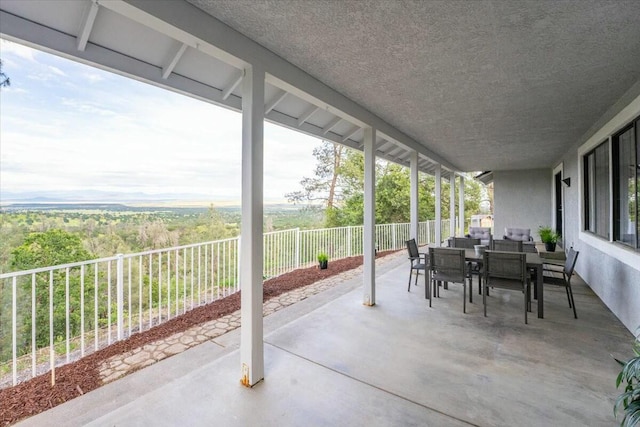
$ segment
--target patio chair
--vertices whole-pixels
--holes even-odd
[[[474,249],[474,245],[480,245],[480,238],[455,237],[450,238],[451,247],[457,248]]]
[[[491,247],[491,243],[493,239],[490,227],[469,227],[469,232],[466,237],[481,239],[480,244],[485,245],[488,247]]]
[[[493,245],[490,249],[496,251],[513,252],[523,252],[523,241],[503,239],[505,240],[498,239],[493,241]]]
[[[409,257],[411,264],[408,287],[408,291],[410,291],[411,277],[415,269],[416,272],[415,281],[415,286],[417,286],[418,275],[420,270],[423,270],[426,275],[427,269],[427,265],[423,262],[421,262],[422,258],[417,245],[415,239],[411,239],[406,241],[406,245]]]
[[[543,274],[543,281],[546,286],[546,284],[566,287],[565,288],[569,305],[569,307],[573,309],[574,316],[577,320],[577,314],[570,281],[572,276],[579,252],[574,250],[573,248],[570,248],[564,267],[560,270],[555,269],[552,267],[545,264],[543,272],[548,274]]]
[[[470,302],[472,302],[471,281],[471,275],[469,270],[465,261],[465,250],[456,248],[431,248],[429,252],[430,262],[430,286],[433,285],[433,290],[432,294],[435,295],[438,289],[437,282],[463,283],[463,313],[466,313],[466,281],[469,280],[470,292]]]
[[[475,249],[475,245],[481,245],[481,238],[467,238],[453,237],[450,241],[451,247],[458,248],[471,249]],[[468,267],[471,274],[474,275],[474,274],[478,276],[479,285],[478,289],[480,295],[480,291],[482,286],[482,260],[472,261],[467,262]]]
[[[531,234],[530,229],[520,228],[505,228],[505,233],[503,238],[508,240],[527,241],[533,241]]]
[[[484,257],[484,290],[483,294],[484,316],[487,317],[487,293],[489,287],[520,291],[524,294],[524,314],[525,324],[528,324],[527,313],[530,309],[530,286],[529,275],[526,265],[526,253],[494,251],[486,251]]]

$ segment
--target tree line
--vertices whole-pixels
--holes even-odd
[[[316,207],[324,211],[326,228],[351,225],[361,225],[363,221],[364,157],[362,153],[329,141],[323,141],[321,145],[314,149],[313,154],[317,161],[313,176],[303,178],[300,183],[302,189],[286,194],[290,202]],[[376,160],[375,205],[376,223],[402,223],[410,221],[410,171],[406,167],[380,159]],[[419,221],[423,221],[435,219],[435,176],[419,173]],[[469,176],[464,181],[465,215],[465,225],[469,223],[471,215],[479,213],[481,201],[489,199],[490,195],[482,184]],[[450,182],[444,181],[441,188],[442,218],[449,218],[450,200]],[[456,185],[455,208],[459,209],[459,189]]]

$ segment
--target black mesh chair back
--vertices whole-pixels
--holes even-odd
[[[570,279],[573,274],[573,273],[579,252],[574,250],[573,248],[570,248],[569,251],[566,261],[564,269],[564,273],[566,276],[567,280],[571,280]]]
[[[491,249],[495,251],[512,252],[523,252],[523,242],[521,241],[510,240],[504,239],[505,240],[498,239],[494,239],[492,243],[494,245]]]
[[[543,275],[543,280],[546,285],[564,286],[566,291],[569,307],[573,309],[574,316],[577,320],[577,313],[571,285],[571,280],[579,252],[574,250],[573,248],[570,248],[562,272],[562,277]],[[549,270],[545,269],[546,272],[551,271],[551,275],[558,271],[551,269]]]
[[[463,313],[466,312],[466,281],[471,278],[465,259],[465,248],[431,248],[429,252],[431,279],[431,283],[434,284],[434,294],[438,288],[435,287],[437,282],[442,282],[463,283]]]
[[[417,244],[414,238],[406,241],[406,245],[410,259],[415,260],[415,259],[419,259],[420,256]]]
[[[484,290],[483,294],[484,312],[486,317],[487,301],[487,291],[488,287],[499,288],[520,291],[524,293],[524,311],[525,323],[528,323],[527,312],[529,310],[530,296],[530,286],[528,273],[526,265],[526,254],[521,252],[486,251],[484,255]]]
[[[415,278],[415,282],[414,286],[417,286],[418,274],[420,270],[427,272],[426,256],[422,259],[415,239],[405,241],[411,265],[408,286],[408,291],[410,291],[411,277],[414,271],[416,272]],[[429,295],[428,286],[425,290],[425,296],[429,298],[431,305],[430,293]]]
[[[452,237],[450,241],[452,245],[452,247],[457,248],[474,249],[474,245],[480,245],[481,239],[477,238]]]

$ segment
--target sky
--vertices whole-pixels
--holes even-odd
[[[127,199],[132,193],[194,195],[215,202],[239,202],[241,193],[241,114],[153,86],[4,40],[0,40],[0,56],[3,72],[11,78],[11,86],[0,89],[0,203],[10,198],[34,192],[52,194],[67,192],[107,192]],[[286,193],[300,189],[299,181],[305,176],[312,176],[316,164],[312,152],[321,140],[265,122],[264,171],[264,200],[268,203],[284,202]]]

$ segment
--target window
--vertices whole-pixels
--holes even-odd
[[[640,172],[640,119],[639,118],[613,137],[612,141],[613,157],[613,172],[614,224],[614,240],[635,248],[639,248],[639,232],[638,215],[639,205],[638,200]]]
[[[585,230],[592,232],[602,237],[609,239],[610,210],[609,183],[609,142],[604,142],[588,153],[584,157],[584,172]]]

